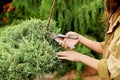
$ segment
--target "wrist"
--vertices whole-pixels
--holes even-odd
[[[80,34],[78,37],[79,41],[77,42],[81,43],[83,38]]]

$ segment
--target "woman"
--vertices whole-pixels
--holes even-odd
[[[107,24],[106,28],[105,39],[103,42],[97,42],[90,40],[86,38],[81,35],[74,32],[68,32],[66,35],[66,37],[72,36],[76,36],[79,38],[76,40],[65,38],[63,41],[64,44],[61,44],[61,46],[67,48],[69,44],[70,45],[74,46],[78,43],[80,43],[97,52],[103,55],[103,59],[99,60],[95,59],[83,54],[81,54],[72,50],[68,51],[58,52],[57,54],[59,59],[63,59],[72,61],[81,62],[97,70],[101,79],[102,80],[120,80],[120,0],[106,0],[106,14],[104,20],[105,20]]]

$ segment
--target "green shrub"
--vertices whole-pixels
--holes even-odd
[[[59,50],[59,47],[54,44],[50,45],[46,38],[45,37],[47,31],[46,30],[44,26],[46,23],[46,21],[42,21],[38,19],[30,19],[32,20],[27,20],[23,22],[20,24],[13,26],[9,26],[6,30],[2,31],[0,39],[0,76],[0,80],[33,80],[37,77],[35,76],[41,76],[44,74],[52,72],[57,71],[62,74],[66,72],[66,71],[71,68],[67,65],[71,65],[71,62],[58,60],[56,56],[55,52]],[[50,26],[52,26],[52,27],[50,31],[58,32],[60,31],[55,28],[53,30],[52,28],[55,27],[55,22],[52,21]]]

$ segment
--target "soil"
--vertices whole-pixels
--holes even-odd
[[[97,75],[97,71],[87,66],[83,69],[81,76],[82,76],[82,80],[100,80],[98,76]],[[76,78],[76,70],[71,70],[71,71],[67,73],[63,76],[58,79],[55,79],[54,77],[56,73],[48,74],[45,76],[47,78],[44,80],[75,80]],[[42,79],[38,79],[36,80],[40,80]]]

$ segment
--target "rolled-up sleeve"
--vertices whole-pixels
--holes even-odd
[[[110,73],[110,78],[116,80],[120,80],[120,60],[116,59],[113,55],[110,55],[108,59],[107,58],[108,69]]]
[[[108,68],[107,61],[107,59],[101,59],[98,64],[98,73],[101,79],[102,80],[110,80]],[[100,42],[103,49],[105,48],[105,42],[103,41],[104,42]]]
[[[107,65],[107,60],[105,59],[101,59],[98,64],[98,73],[101,79],[102,80],[111,80],[109,76],[109,73]]]
[[[103,42],[100,42],[102,48],[104,49],[105,44],[104,40]]]

